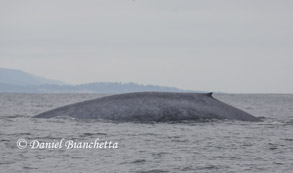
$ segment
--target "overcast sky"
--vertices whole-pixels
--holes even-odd
[[[60,80],[72,84],[109,81],[114,82],[132,82],[170,86],[186,89],[243,93],[293,93],[293,0],[232,0],[228,1],[208,0],[119,0],[114,1],[108,0],[49,0],[45,1],[35,0],[10,0],[8,1],[0,1],[0,67],[19,69],[31,73],[48,78]]]

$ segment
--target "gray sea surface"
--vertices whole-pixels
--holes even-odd
[[[237,107],[258,117],[263,117],[263,122],[219,121],[172,123],[123,123],[95,120],[80,120],[68,118],[37,119],[32,116],[51,109],[68,104],[104,96],[100,94],[0,94],[0,172],[136,172],[201,172],[205,173],[214,172],[248,172],[263,172],[267,173],[286,172],[291,173],[293,169],[293,95],[279,94],[219,94],[213,96],[222,101]],[[64,147],[60,148],[43,149],[39,148],[32,149],[29,143],[34,140],[45,143],[62,140],[72,140],[77,142],[94,141],[98,138],[102,141],[111,141],[120,143],[118,148],[78,148],[68,149]],[[21,138],[28,142],[27,148],[18,149],[17,142]]]

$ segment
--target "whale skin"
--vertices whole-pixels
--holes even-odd
[[[230,120],[253,121],[260,121],[258,118],[237,108],[220,101],[214,98],[211,93],[186,93],[164,92],[138,92],[134,93],[130,93],[113,95],[72,104],[54,109],[34,116],[36,118],[47,118],[68,116],[79,119],[99,119],[116,121],[121,122],[165,122],[174,121],[176,122],[194,120],[209,120],[213,119],[220,120]]]

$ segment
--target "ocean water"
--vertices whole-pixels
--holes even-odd
[[[155,123],[151,124],[103,122],[95,120],[78,120],[69,118],[37,119],[31,117],[37,114],[57,107],[72,103],[104,96],[97,94],[0,94],[0,172],[136,172],[201,172],[205,173],[214,172],[262,172],[269,173],[293,171],[293,95],[264,94],[260,95],[228,94],[214,95],[215,98],[235,106],[256,116],[263,117],[263,122],[220,121],[173,123]],[[37,141],[41,143],[56,143],[61,140],[79,143],[94,142],[97,138],[99,142],[117,142],[119,148],[66,148],[65,144],[60,148],[32,148],[31,141]],[[27,146],[23,149],[19,149],[16,142],[23,138],[27,143],[23,142],[19,146]]]

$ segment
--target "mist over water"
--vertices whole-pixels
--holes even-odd
[[[80,120],[69,118],[37,119],[32,116],[48,110],[72,103],[104,96],[97,94],[0,94],[0,170],[6,172],[112,172],[242,172],[291,172],[293,168],[293,95],[261,95],[223,94],[213,96],[216,98],[259,117],[265,117],[263,122],[220,121],[175,123],[157,123],[151,124],[106,122],[95,120]],[[22,150],[17,148],[16,141],[21,138],[31,141],[31,140],[48,141],[59,140],[63,138],[81,141],[92,141],[98,138],[102,141],[119,141],[119,149],[33,149],[27,148]]]

